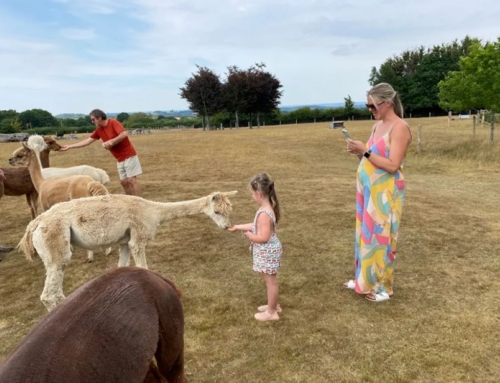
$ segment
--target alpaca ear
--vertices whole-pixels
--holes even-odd
[[[212,201],[218,201],[220,198],[220,193],[218,192],[219,193],[215,193],[212,197]]]
[[[25,150],[25,151],[29,151],[29,148],[26,143],[22,142],[22,145]]]
[[[228,196],[233,196],[237,194],[239,192],[236,190],[228,192],[226,192],[225,195]]]

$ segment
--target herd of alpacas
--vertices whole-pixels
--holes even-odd
[[[0,366],[0,383],[33,382],[47,383],[72,382],[186,382],[183,357],[184,315],[180,299],[181,293],[172,282],[147,269],[146,248],[163,222],[190,215],[204,214],[211,218],[219,228],[227,229],[230,225],[229,216],[233,209],[229,197],[238,192],[215,192],[197,199],[178,202],[156,202],[135,196],[110,194],[105,185],[111,181],[105,170],[86,165],[63,168],[51,168],[49,161],[50,151],[58,151],[61,147],[53,138],[33,135],[14,152],[9,160],[11,167],[0,168],[5,173],[5,180],[0,180],[0,196],[25,196],[33,217],[17,247],[30,261],[39,256],[46,268],[46,277],[43,291],[40,298],[49,313],[20,343]],[[118,268],[108,271],[83,285],[66,298],[63,292],[64,272],[71,259],[73,245],[87,250],[87,261],[93,261],[93,251],[104,251],[108,255],[114,245],[120,246]],[[130,256],[134,259],[135,267],[130,267]]]

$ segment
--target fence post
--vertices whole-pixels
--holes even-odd
[[[429,112],[429,118],[431,118],[431,112]]]
[[[417,146],[417,153],[420,154],[421,146],[421,131],[422,125],[419,125],[418,128]]]
[[[490,143],[493,144],[494,140],[494,136],[495,118],[495,113],[492,113],[492,117],[490,129]]]
[[[280,124],[281,126],[282,122],[280,119]]]
[[[410,120],[412,117],[412,113],[410,111]]]
[[[316,123],[316,118],[314,118],[314,123]]]
[[[476,115],[473,116],[472,130],[472,134],[473,136],[475,135],[476,123]]]
[[[296,124],[298,124],[298,119],[296,119]]]

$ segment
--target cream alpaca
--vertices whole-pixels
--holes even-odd
[[[137,267],[147,268],[145,248],[148,242],[153,239],[160,225],[165,221],[196,214],[206,214],[222,229],[230,226],[229,216],[232,210],[232,206],[228,196],[238,193],[234,191],[226,193],[216,192],[198,199],[179,202],[164,203],[150,201],[139,197],[127,195],[107,195],[74,200],[58,204],[31,221],[18,247],[28,259],[32,260],[36,251],[44,263],[46,270],[46,277],[44,289],[41,295],[41,300],[50,312],[64,297],[62,288],[63,284],[64,271],[72,256],[71,245],[91,250],[101,249],[116,244],[120,245],[120,255],[118,266],[129,266],[131,254]]]

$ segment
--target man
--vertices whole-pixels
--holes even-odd
[[[126,194],[131,195],[141,196],[141,192],[136,177],[142,173],[141,165],[134,147],[129,139],[126,131],[120,122],[115,119],[108,118],[102,110],[96,109],[90,112],[91,122],[95,125],[96,129],[87,139],[75,144],[62,146],[60,151],[83,147],[91,144],[100,138],[103,142],[102,146],[112,154],[116,159],[121,184]]]
[[[7,253],[9,252],[14,248],[10,247],[5,247],[1,245],[0,246],[0,253]],[[0,182],[2,182],[2,185],[0,185],[3,189],[3,182],[5,179],[5,175],[1,168],[0,170]],[[1,262],[1,257],[0,260]]]

